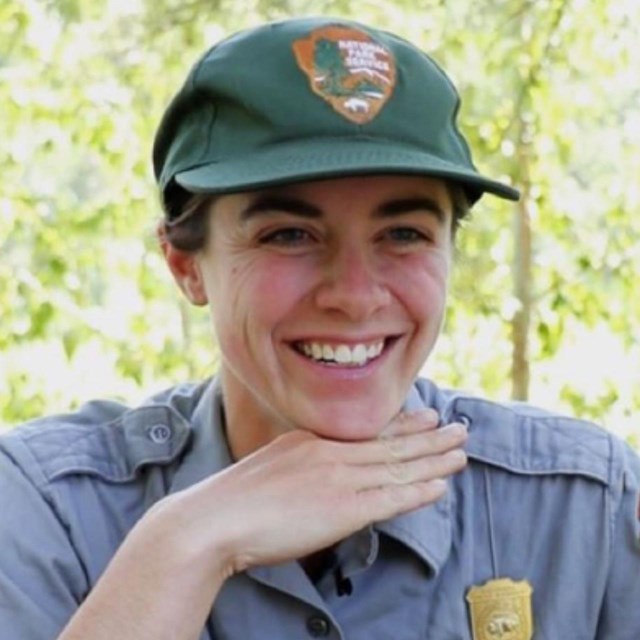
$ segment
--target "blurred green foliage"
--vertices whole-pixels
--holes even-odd
[[[261,21],[306,14],[350,16],[400,32],[429,52],[452,74],[463,96],[462,122],[480,169],[530,187],[527,204],[532,215],[533,261],[528,287],[533,301],[529,346],[531,377],[529,396],[533,401],[599,421],[633,441],[633,418],[640,410],[640,296],[633,291],[640,268],[640,4],[632,0],[366,0],[356,3],[342,1],[256,0],[240,3],[227,0],[5,0],[0,7],[0,119],[3,133],[0,148],[0,423],[12,424],[46,412],[65,410],[95,395],[121,396],[133,401],[164,385],[208,375],[216,368],[207,315],[180,300],[157,251],[154,230],[159,213],[149,162],[152,137],[164,107],[200,52],[229,32]],[[425,371],[441,383],[505,398],[511,390],[512,324],[522,302],[514,295],[513,262],[521,250],[512,229],[517,211],[509,204],[485,197],[460,235],[450,307],[443,337]]]

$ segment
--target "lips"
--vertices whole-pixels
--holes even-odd
[[[294,344],[294,348],[300,353],[313,361],[342,366],[363,366],[380,356],[385,346],[385,339],[380,339],[372,342],[362,343],[327,343],[316,341],[299,341]]]

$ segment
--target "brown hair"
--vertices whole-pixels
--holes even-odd
[[[209,230],[209,213],[212,203],[217,199],[215,195],[207,193],[194,194],[175,185],[170,189],[166,190],[163,200],[163,207],[165,215],[164,224],[164,234],[167,241],[175,248],[187,252],[194,253],[205,248]]]

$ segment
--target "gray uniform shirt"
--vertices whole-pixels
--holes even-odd
[[[469,467],[451,479],[448,495],[436,504],[359,531],[336,547],[335,568],[312,583],[297,561],[252,569],[229,579],[222,588],[201,636],[202,640],[304,639],[312,637],[357,640],[471,640],[473,624],[479,637],[512,640],[509,615],[487,618],[472,623],[466,598],[470,588],[500,577],[529,582],[533,589],[532,608],[536,640],[640,640],[640,529],[638,509],[640,462],[627,446],[601,429],[521,405],[506,406],[439,390],[428,381],[418,380],[406,401],[408,410],[430,405],[440,412],[444,421],[463,420],[469,424]],[[132,526],[155,502],[231,465],[221,421],[221,394],[215,380],[198,386],[178,386],[133,409],[109,402],[91,402],[76,413],[44,419],[19,428],[0,438],[0,638],[10,640],[53,640],[95,584]]]

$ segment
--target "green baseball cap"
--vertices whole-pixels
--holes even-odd
[[[464,188],[472,204],[486,191],[513,201],[519,198],[518,190],[477,173],[468,145],[455,124],[461,100],[451,81],[432,59],[409,42],[393,34],[344,19],[302,18],[267,24],[235,34],[215,45],[198,61],[165,112],[156,135],[153,152],[154,172],[163,195],[176,184],[192,193],[230,193],[295,182],[352,175],[397,174],[427,175],[456,181]]]

